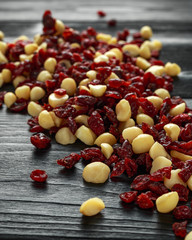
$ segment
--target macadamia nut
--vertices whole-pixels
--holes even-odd
[[[139,154],[144,153],[149,151],[151,147],[154,143],[154,140],[152,136],[148,134],[141,134],[139,135],[135,138],[134,139],[132,143],[133,152],[136,154]]]
[[[173,192],[171,192],[164,194],[157,198],[156,203],[157,210],[161,213],[168,213],[175,209],[175,208],[177,205],[179,201],[179,196],[177,192],[171,191]]]
[[[86,201],[81,205],[80,209],[80,213],[81,213],[86,216],[93,216],[97,214],[102,210],[106,207],[105,206],[104,202],[100,199],[96,197],[95,198],[91,198]]]

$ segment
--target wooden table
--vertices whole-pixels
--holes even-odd
[[[9,112],[5,106],[0,111],[0,239],[48,240],[57,239],[154,239],[161,240],[176,239],[172,231],[173,216],[169,214],[160,214],[155,210],[142,210],[133,205],[122,204],[118,196],[121,192],[128,191],[130,183],[126,176],[122,176],[115,181],[109,181],[101,185],[95,185],[84,182],[81,177],[84,164],[79,162],[74,169],[66,170],[58,166],[55,160],[73,152],[78,152],[86,146],[79,142],[70,146],[62,146],[54,142],[49,150],[36,150],[30,143],[31,134],[28,130],[27,122],[29,116],[22,114],[14,114]],[[103,0],[91,1],[87,0],[63,1],[59,0],[53,1],[18,1],[8,0],[0,2],[0,29],[6,33],[5,41],[11,41],[23,33],[31,38],[41,30],[41,15],[45,9],[51,9],[55,17],[63,20],[68,25],[79,30],[85,29],[89,25],[95,27],[97,31],[105,32],[114,35],[118,31],[126,27],[132,32],[147,24],[151,25],[154,31],[154,38],[159,39],[163,42],[164,47],[160,58],[165,61],[177,62],[183,70],[179,77],[174,83],[175,87],[172,95],[181,95],[192,108],[192,83],[192,17],[191,13],[192,1],[181,1],[177,0],[171,1],[164,0],[159,3],[151,0],[144,1],[140,0],[130,1],[111,1]],[[94,196],[102,198],[106,205],[105,211],[94,217],[82,217],[79,212],[79,208],[82,202]],[[49,176],[47,184],[34,184],[29,177],[31,171],[38,168],[46,170]],[[117,19],[117,27],[109,28],[105,21],[112,18]],[[98,19],[96,11],[101,9],[108,13],[106,19]],[[191,231],[192,223],[189,222],[187,231]],[[10,86],[6,86],[2,89],[10,89]]]

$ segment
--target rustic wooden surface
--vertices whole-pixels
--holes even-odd
[[[66,170],[58,166],[55,160],[73,152],[78,152],[86,146],[79,142],[73,145],[65,147],[57,144],[53,141],[52,147],[48,150],[36,150],[30,143],[31,134],[26,123],[29,116],[22,114],[12,114],[4,107],[0,111],[0,239],[50,240],[55,239],[154,239],[160,240],[175,239],[171,227],[174,220],[171,214],[160,214],[155,210],[142,210],[133,205],[125,205],[120,202],[118,197],[119,193],[129,190],[129,181],[125,175],[115,181],[110,180],[104,184],[100,185],[89,184],[83,181],[81,175],[85,163],[78,163],[74,169]],[[175,80],[173,95],[179,95],[185,98],[188,104],[192,107],[192,60],[191,56],[192,50],[192,22],[191,11],[192,1],[170,1],[164,0],[159,3],[151,0],[144,1],[140,0],[130,1],[111,1],[103,0],[91,1],[87,0],[63,1],[59,0],[53,1],[14,1],[0,1],[0,29],[5,32],[7,41],[11,41],[22,33],[31,37],[41,30],[41,15],[45,9],[53,9],[54,16],[61,19],[70,26],[81,30],[90,25],[100,31],[113,34],[126,27],[133,31],[138,30],[143,24],[150,24],[154,30],[154,38],[162,40],[164,46],[161,58],[166,61],[173,61],[179,63],[183,70],[179,78]],[[94,217],[82,217],[79,211],[80,204],[89,198],[96,196],[102,198],[106,205],[105,211]],[[46,184],[34,184],[29,177],[31,171],[38,168],[46,170],[49,176]],[[108,14],[106,19],[115,18],[119,21],[114,29],[107,27],[105,19],[99,20],[95,12],[99,9],[104,9]],[[188,223],[188,231],[191,231],[192,224]],[[9,89],[11,86],[6,86],[2,89]]]

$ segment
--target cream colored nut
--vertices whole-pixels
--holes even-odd
[[[20,35],[19,37],[14,40],[14,42],[16,42],[20,40],[22,40],[26,41],[30,39],[25,35]]]
[[[159,144],[161,143],[155,142],[151,148],[149,152],[150,156],[153,160],[160,156],[167,157],[168,155],[168,154],[163,146],[164,145]]]
[[[89,128],[83,125],[82,126],[78,128],[75,134],[77,138],[87,145],[93,145],[95,141],[96,137],[95,133]]]
[[[143,122],[149,124],[151,126],[155,125],[154,124],[154,122],[153,118],[152,118],[149,116],[145,114],[141,113],[139,114],[137,114],[136,119],[137,124],[142,124]]]
[[[178,139],[180,132],[180,127],[178,125],[173,123],[168,123],[170,124],[166,124],[164,127],[165,132],[166,130],[166,135],[170,137],[172,140],[173,141],[178,141]]]
[[[171,156],[177,158],[178,158],[183,161],[191,160],[192,158],[192,156],[184,154],[175,150],[172,150],[170,153]]]
[[[113,152],[113,148],[110,144],[106,143],[102,143],[101,146],[101,150],[104,156],[108,159],[109,159]]]
[[[75,143],[76,139],[77,139],[72,133],[69,128],[65,127],[64,127],[60,129],[59,129],[56,134],[55,137],[56,140],[59,144],[66,145]]]
[[[116,54],[115,53],[111,51],[107,51],[107,53],[106,51],[104,55],[106,56],[110,59],[114,57],[116,58]]]
[[[104,202],[100,199],[96,197],[95,198],[91,198],[86,201],[81,205],[80,209],[80,213],[81,213],[86,216],[93,216],[97,214],[102,210],[106,207],[105,206]]]
[[[70,47],[75,49],[76,48],[80,48],[81,47],[79,43],[72,43],[71,42]]]
[[[27,60],[31,61],[33,57],[33,54],[30,55],[22,54],[20,55],[19,56],[19,60],[22,62]]]
[[[48,101],[50,105],[54,108],[62,105],[68,100],[69,96],[67,94],[60,96],[54,93],[51,93],[49,96]]]
[[[116,44],[117,42],[117,38],[116,37],[112,37],[108,42],[108,44]]]
[[[148,40],[145,40],[142,44],[141,46],[145,46],[150,47],[148,48],[152,51],[154,48],[152,42]]]
[[[139,47],[135,44],[127,44],[129,45],[124,45],[122,48],[123,52],[128,52],[130,56],[134,57],[138,56],[140,51]]]
[[[149,151],[151,147],[154,143],[154,140],[152,136],[148,134],[141,134],[139,135],[133,140],[132,145],[133,152],[136,154],[144,153]]]
[[[35,43],[31,43],[26,45],[25,45],[24,49],[26,54],[29,55],[33,53],[38,49],[38,45]]]
[[[44,37],[39,34],[36,34],[34,37],[34,42],[39,45],[43,42],[44,38]]]
[[[106,85],[95,85],[89,84],[90,92],[92,96],[99,97],[103,96],[106,91],[107,87]]]
[[[173,116],[176,116],[180,114],[184,113],[186,106],[186,104],[184,103],[182,103],[178,105],[170,110],[169,114]]]
[[[151,174],[162,168],[171,166],[172,164],[172,163],[168,158],[161,156],[160,156],[156,158],[155,159],[152,163],[152,167],[150,171],[150,175]]]
[[[175,208],[177,205],[179,201],[179,196],[177,192],[175,191],[174,191],[164,194],[157,198],[156,203],[157,210],[161,213],[168,213],[175,209]]]
[[[182,169],[178,169],[174,170],[171,170],[171,178],[169,179],[165,177],[164,180],[164,184],[167,188],[171,190],[172,187],[176,184],[180,184],[186,186],[186,183],[183,182],[181,178],[180,178],[178,174],[181,170]]]
[[[129,118],[130,120],[131,114],[131,109],[130,105],[128,101],[124,99],[122,99],[122,101],[121,99],[117,105],[116,104],[116,109],[115,109],[117,117],[118,120],[123,122],[128,120]]]
[[[145,43],[144,45],[141,45],[139,53],[141,57],[146,58],[144,59],[149,59],[151,56],[151,52],[149,46],[148,47]]]
[[[150,72],[155,75],[158,76],[162,76],[165,72],[165,70],[163,66],[155,65],[151,66],[150,68],[148,68],[146,72]]]
[[[117,141],[115,137],[115,136],[110,133],[106,132],[107,133],[104,133],[97,137],[97,138],[94,143],[95,144],[98,146],[101,146],[102,143],[107,143],[111,145],[114,145]]]
[[[161,105],[163,102],[162,98],[155,96],[150,96],[146,98],[146,99],[152,103],[157,110],[159,110],[161,107]]]
[[[93,162],[89,164],[84,168],[82,176],[83,176],[83,178],[86,182],[97,183],[103,183],[108,179],[110,171],[110,168],[105,164],[101,162]]]
[[[65,27],[64,23],[60,20],[57,19],[55,23],[55,29],[57,33],[58,34],[62,34],[65,29]]]
[[[73,96],[75,94],[77,86],[75,80],[72,78],[66,78],[62,81],[61,85],[61,89],[62,88],[66,90],[68,95],[71,96]]]
[[[0,63],[7,63],[8,61],[8,60],[2,52],[0,50]]]
[[[49,129],[55,126],[55,125],[50,113],[46,110],[42,110],[38,117],[38,119],[39,125],[45,129]]]
[[[184,240],[192,240],[192,231],[191,231],[186,235]]]
[[[63,119],[56,116],[54,112],[52,111],[49,112],[53,120],[56,127],[60,127],[63,121]]]
[[[143,134],[143,131],[138,127],[132,126],[134,127],[130,127],[123,130],[122,135],[124,139],[127,139],[131,144],[132,142],[135,138],[141,134]]]
[[[102,53],[98,51],[97,51],[94,56],[94,58],[95,58],[102,55]]]
[[[4,82],[2,76],[1,72],[0,74],[0,88],[1,88]]]
[[[192,192],[192,177],[191,175],[187,182],[187,185]]]
[[[97,41],[102,41],[107,42],[111,40],[112,36],[108,34],[100,33],[99,32],[96,36]]]
[[[20,75],[18,76],[17,77],[13,79],[13,84],[15,88],[20,84],[18,83],[20,83],[26,80],[26,78],[24,76]]]
[[[20,87],[18,87],[16,88],[15,93],[18,98],[22,98],[28,100],[30,97],[30,87],[25,85],[24,85]]]
[[[96,79],[97,72],[95,70],[91,70],[87,72],[86,75],[89,79],[89,80],[93,80]]]
[[[3,54],[5,54],[8,46],[7,47],[7,43],[0,41],[0,52]]]
[[[166,63],[165,67],[165,71],[167,75],[172,76],[177,76],[181,71],[181,69],[179,65],[175,63],[171,63],[170,62]]]
[[[43,88],[36,86],[32,88],[30,94],[30,99],[33,101],[37,101],[41,99],[45,96],[45,90]]]
[[[47,43],[46,42],[42,42],[39,46],[37,50],[38,51],[42,49],[45,50],[47,50]]]
[[[3,69],[1,73],[2,74],[3,82],[6,83],[7,83],[11,82],[12,78],[12,74],[10,70],[8,69]]]
[[[150,62],[149,62],[145,59],[141,57],[137,57],[136,62],[136,64],[140,69],[145,70],[149,68],[150,68],[151,65]]]
[[[169,98],[170,98],[170,94],[169,93],[166,89],[162,88],[160,88],[154,91],[154,93],[158,95],[158,96],[164,100],[164,99],[168,97]]]
[[[84,79],[79,83],[79,86],[87,86],[89,82],[93,81],[92,80],[88,78]]]
[[[1,30],[0,32],[0,40],[3,40],[4,36],[4,34]]]
[[[7,107],[10,108],[11,106],[12,105],[16,102],[17,98],[15,94],[11,92],[7,92],[4,96],[4,102]]]
[[[47,80],[51,80],[52,79],[52,75],[46,70],[41,71],[38,75],[37,78],[38,81],[45,82]]]
[[[124,129],[135,126],[135,121],[131,118],[126,121],[122,122],[119,123],[119,127],[118,128],[121,133]]]
[[[29,115],[33,116],[34,118],[34,116],[38,116],[43,109],[42,106],[32,101],[28,104],[27,110]]]
[[[141,36],[145,39],[150,39],[152,36],[153,35],[152,30],[150,26],[143,26],[140,30],[140,32]]]
[[[75,117],[75,121],[78,123],[81,123],[87,127],[90,126],[88,124],[88,120],[89,116],[85,115],[77,115],[79,116]]]
[[[108,57],[104,55],[99,55],[101,56],[96,57],[94,60],[95,63],[104,62],[108,62],[109,58]]]
[[[154,40],[152,41],[153,49],[153,50],[157,50],[158,51],[162,49],[162,42],[158,40]]]
[[[121,61],[123,60],[123,55],[119,48],[114,48],[109,51],[110,52],[116,53],[115,54],[117,59]]]
[[[54,73],[57,62],[55,58],[49,57],[51,58],[49,58],[44,62],[44,66],[45,70],[46,70],[51,73]]]

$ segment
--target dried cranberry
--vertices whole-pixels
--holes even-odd
[[[63,166],[68,169],[72,168],[80,159],[81,157],[80,155],[75,153],[71,153],[71,154],[67,156],[62,159],[57,160],[57,163],[62,166]]]
[[[107,22],[108,26],[112,27],[116,26],[117,22],[117,20],[113,19],[112,19]]]
[[[81,151],[81,157],[87,161],[95,160],[99,161],[103,161],[102,162],[106,159],[105,158],[103,154],[99,148],[93,147],[91,148],[85,148],[85,149]]]
[[[105,17],[106,15],[106,13],[104,11],[100,10],[98,11],[97,12],[98,16],[101,17]]]
[[[178,174],[181,179],[185,182],[187,182],[190,177],[191,177],[192,173],[192,160],[187,160],[184,164],[183,168],[181,170]]]
[[[76,133],[78,126],[77,128],[77,123],[76,122],[72,117],[68,117],[67,121],[68,125],[69,128],[72,133],[75,134],[75,131]]]
[[[150,182],[148,185],[148,189],[152,191],[154,193],[160,196],[164,194],[169,192],[169,191],[165,186],[163,183],[159,182]]]
[[[28,101],[24,99],[20,98],[22,99],[15,100],[17,101],[9,108],[11,110],[9,111],[15,112],[17,112],[15,113],[23,111],[27,109]]]
[[[150,175],[139,175],[136,177],[135,178],[132,183],[131,186],[132,189],[140,191],[148,189],[148,185],[149,185],[151,181],[150,179]]]
[[[31,143],[37,148],[40,149],[44,149],[50,147],[51,139],[43,133],[38,133],[33,135],[32,135],[30,139],[31,139]]]
[[[101,116],[98,112],[99,111],[94,111],[88,119],[88,124],[92,131],[98,136],[105,132],[105,129],[104,122]]]
[[[35,170],[33,170],[30,175],[31,179],[37,182],[45,182],[48,176],[46,172],[47,171],[37,169]]]
[[[138,197],[137,195],[137,199],[136,202],[140,208],[145,209],[153,208],[154,207],[154,203],[153,202],[147,194],[143,193],[141,193]]]
[[[137,172],[138,167],[134,160],[131,159],[126,157],[125,160],[125,167],[128,177],[133,177]]]
[[[125,192],[120,194],[119,196],[122,201],[126,203],[130,203],[134,201],[135,201],[136,198],[138,193],[137,191],[132,191],[128,192]]]
[[[156,114],[157,112],[157,111],[154,106],[150,101],[145,98],[139,98],[138,101],[139,104],[142,108],[145,114],[146,114],[153,118]]]
[[[186,225],[187,227],[187,221],[182,221],[184,222],[175,222],[172,226],[173,231],[175,235],[176,236],[184,238],[186,236],[187,232]]]
[[[177,169],[177,168],[181,168],[180,169],[184,167],[184,162],[181,160],[177,158],[172,157],[172,159],[171,159],[173,167]]]
[[[104,163],[109,166],[110,166],[114,163],[118,162],[119,160],[118,155],[117,157],[114,153],[112,156],[111,154],[111,157],[105,160]]]
[[[76,97],[76,104],[80,106],[84,106],[89,105],[87,106],[92,106],[96,104],[97,100],[95,97],[91,96],[80,95]]]
[[[65,89],[60,89],[62,88],[54,90],[54,93],[57,95],[62,96],[66,94],[67,93]]]
[[[125,160],[120,160],[122,161],[117,162],[113,168],[110,176],[111,178],[119,176],[123,174],[126,169],[125,164]]]
[[[184,186],[180,184],[175,184],[171,189],[171,191],[175,191],[178,192],[179,197],[179,201],[183,201],[187,202],[188,200],[189,190]]]
[[[126,157],[130,158],[133,154],[132,146],[131,145],[128,140],[125,140],[122,145],[122,146],[117,148],[116,151],[117,149],[117,155],[122,159],[126,158]]]
[[[192,217],[192,209],[189,207],[185,205],[181,205],[183,206],[179,206],[174,209],[173,214],[176,219],[191,219]]]
[[[151,174],[150,177],[151,180],[156,182],[161,181],[163,181],[164,177],[168,178],[169,180],[171,176],[171,173],[172,167],[165,167],[163,168],[162,168]]]
[[[56,116],[60,118],[74,117],[76,113],[76,110],[73,106],[69,105],[63,105],[65,106],[61,106],[57,107],[53,110]]]

